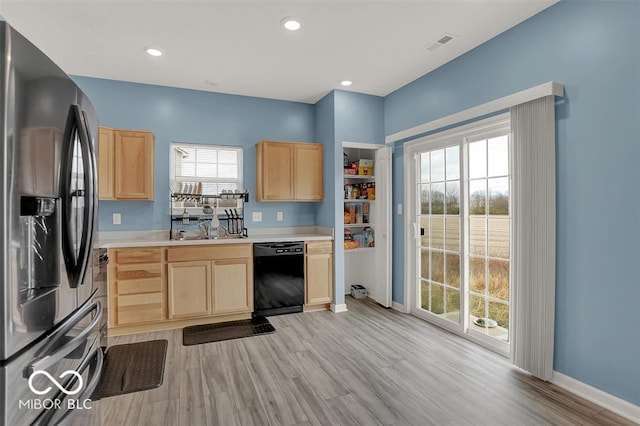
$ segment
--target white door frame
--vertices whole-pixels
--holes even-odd
[[[404,228],[405,242],[404,247],[405,261],[404,296],[406,313],[414,313],[418,289],[415,284],[417,277],[418,252],[416,251],[418,234],[418,225],[416,221],[417,202],[415,190],[418,181],[417,154],[424,151],[425,144],[429,143],[429,149],[437,149],[446,145],[455,139],[471,132],[477,132],[490,131],[494,128],[502,127],[510,118],[510,113],[504,113],[492,117],[414,140],[405,144],[403,164],[404,168]],[[462,318],[459,325],[434,316],[429,316],[427,320],[445,329],[491,349],[502,355],[509,356],[509,348],[501,342],[494,342],[489,339],[478,338],[472,333],[466,333],[468,326],[466,299],[466,290],[462,293],[462,283],[463,279],[461,276],[461,293],[460,298]],[[465,193],[466,182],[461,182],[461,200]],[[462,220],[461,232],[465,232],[464,216]],[[461,147],[461,153],[467,151]],[[461,215],[464,210],[461,206]]]
[[[381,180],[378,179],[378,172],[374,173],[376,180],[376,225],[376,245],[375,256],[376,262],[380,262],[380,267],[384,269],[384,295],[374,300],[385,307],[391,307],[392,303],[392,217],[391,213],[392,199],[392,161],[391,148],[381,144],[362,143],[356,142],[342,141],[342,148],[368,149],[376,151],[376,163],[374,163],[374,170],[381,166],[378,162],[380,152],[386,154],[388,160],[386,163],[385,179]],[[381,228],[385,231],[382,240],[385,244],[381,247],[378,242],[381,241],[377,234]],[[340,204],[344,203],[341,197]],[[363,265],[365,268],[369,265]]]

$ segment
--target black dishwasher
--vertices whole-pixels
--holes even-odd
[[[254,311],[253,316],[269,316],[299,312],[303,311],[304,297],[304,242],[284,242],[282,243],[264,243],[254,244]]]

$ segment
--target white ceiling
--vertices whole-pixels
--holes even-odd
[[[100,0],[0,0],[0,15],[48,55],[69,74],[310,103],[316,102],[346,79],[353,81],[353,85],[345,90],[384,96],[459,56],[554,4],[558,0],[389,0],[385,1],[345,0],[338,1],[308,0],[287,1],[205,0],[196,1]],[[279,24],[284,16],[293,16],[302,21],[302,29],[296,32],[285,31]],[[423,48],[445,34],[453,35],[454,39],[432,53]],[[148,44],[164,50],[165,55],[155,59],[142,51]]]

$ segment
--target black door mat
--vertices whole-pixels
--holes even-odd
[[[220,323],[210,324],[187,327],[183,329],[183,345],[188,346],[207,343],[235,339],[257,335],[274,333],[276,330],[266,317],[254,317],[256,318]]]
[[[107,348],[100,383],[92,400],[157,388],[162,386],[168,341],[163,339],[143,342],[118,345]]]

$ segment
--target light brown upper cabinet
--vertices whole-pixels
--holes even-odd
[[[110,200],[114,199],[114,156],[115,152],[114,143],[114,130],[112,129],[100,126],[99,131],[98,156],[98,196],[100,200]]]
[[[144,131],[122,130],[99,127],[99,164],[98,168],[99,182],[99,200],[154,200],[154,136],[152,132]]]
[[[323,146],[315,143],[281,142],[276,141],[260,141],[256,146],[256,201],[323,201]]]

